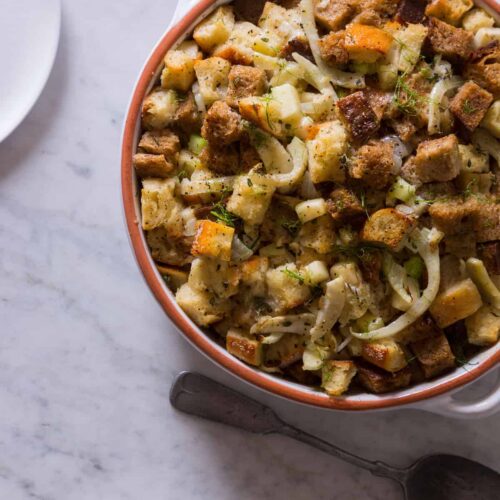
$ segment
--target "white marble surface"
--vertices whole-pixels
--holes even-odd
[[[399,487],[285,438],[253,436],[175,413],[168,405],[168,392],[173,376],[182,369],[199,370],[273,405],[293,422],[352,451],[397,465],[406,465],[423,454],[442,451],[458,453],[499,468],[500,420],[494,417],[474,422],[455,421],[415,411],[361,415],[333,414],[300,407],[271,397],[234,380],[195,351],[175,331],[147,289],[135,265],[124,230],[119,189],[119,150],[122,119],[135,78],[152,45],[164,31],[174,8],[171,0],[109,2],[65,0],[61,43],[55,67],[41,99],[20,128],[0,148],[0,499],[17,500],[219,499],[399,499]]]

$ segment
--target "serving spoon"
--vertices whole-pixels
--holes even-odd
[[[278,417],[274,411],[270,408],[202,375],[183,371],[176,378],[170,391],[170,401],[173,407],[183,412],[259,434],[281,434],[296,439],[352,464],[365,469],[377,476],[386,477],[398,482],[402,485],[406,500],[491,500],[499,498],[500,486],[500,475],[492,469],[466,458],[445,454],[433,455],[422,458],[408,468],[399,469],[378,461],[370,461],[352,454],[288,424]]]

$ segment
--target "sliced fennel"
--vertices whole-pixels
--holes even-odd
[[[199,112],[203,115],[206,113],[206,105],[200,90],[199,82],[195,82],[192,88],[195,101],[197,107]]]
[[[294,186],[300,182],[306,170],[308,159],[307,150],[303,141],[299,138],[295,137],[287,148],[292,160],[293,167],[291,171],[284,173],[268,175],[268,178],[271,182],[272,185],[278,188],[285,188]]]
[[[259,154],[266,158],[268,165],[277,165],[281,165],[280,169],[288,168],[288,161],[291,162],[292,168],[288,171],[279,170],[277,167],[275,171],[266,174],[254,173],[253,175],[256,181],[265,185],[276,188],[289,189],[299,184],[303,177],[307,167],[308,161],[307,149],[303,141],[296,136],[286,149],[276,139],[276,142],[271,141],[270,135],[268,138],[273,145],[272,150],[266,149],[258,150],[264,146],[259,145],[259,141],[255,142],[255,146]],[[262,133],[260,130],[256,133]]]
[[[254,252],[249,248],[236,236],[234,236],[232,244],[232,254],[231,261],[239,263],[246,261],[252,256]]]
[[[494,307],[497,313],[500,313],[500,291],[490,277],[482,261],[475,258],[469,258],[466,263],[466,268],[469,275],[479,290],[484,299]]]
[[[325,294],[320,301],[320,309],[317,316],[315,325],[311,330],[311,339],[313,342],[321,338],[328,332],[330,332],[333,327],[338,320],[345,304],[345,283],[343,278],[339,277],[327,283]]]
[[[384,273],[391,287],[400,299],[402,307],[396,307],[399,309],[406,310],[412,305],[412,297],[408,290],[408,277],[403,266],[399,265],[390,254],[386,252],[384,255],[383,266]]]
[[[284,334],[285,333],[279,332],[274,332],[267,336],[262,340],[262,344],[269,345],[270,345],[274,344],[278,342],[283,338]]]
[[[322,367],[324,360],[328,358],[330,351],[329,347],[325,346],[318,345],[311,341],[310,340],[307,344],[303,354],[303,369],[307,371],[313,371],[318,370]]]
[[[441,132],[441,106],[444,96],[450,91],[459,87],[463,84],[463,80],[459,77],[455,76],[453,77],[444,79],[437,82],[432,89],[429,97],[428,116],[428,133],[432,135],[437,134]]]
[[[281,173],[286,173],[291,171],[293,167],[291,158],[289,154],[282,144],[275,137],[260,130],[256,130],[250,129],[249,133],[251,142],[255,148],[265,167],[268,173],[272,173],[276,172]]]
[[[444,235],[436,229],[429,230],[425,228],[423,229],[417,229],[411,234],[409,242],[409,248],[418,252],[426,265],[428,277],[428,283],[427,287],[419,298],[415,300],[409,309],[397,319],[388,325],[379,329],[366,333],[351,331],[351,335],[357,338],[365,340],[374,340],[392,337],[405,328],[410,325],[425,313],[434,300],[439,290],[440,280],[440,271],[439,242]]]

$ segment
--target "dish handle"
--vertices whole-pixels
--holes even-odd
[[[414,405],[413,408],[449,417],[461,419],[467,419],[484,418],[492,415],[500,410],[500,369],[497,368],[494,373],[495,381],[493,386],[488,393],[479,400],[467,401],[463,401],[457,400],[454,396],[461,391],[450,394],[443,395]]]

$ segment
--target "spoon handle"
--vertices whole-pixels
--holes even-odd
[[[394,468],[381,462],[373,462],[352,454],[288,424],[278,417],[272,409],[258,402],[211,379],[195,373],[183,372],[175,380],[170,391],[170,399],[172,406],[183,412],[259,434],[279,433],[300,441],[319,449],[335,457],[367,470],[376,475],[390,478],[402,483],[406,476],[406,471]]]
[[[390,478],[403,484],[406,476],[406,471],[402,469],[398,469],[379,461],[370,461],[346,451],[313,435],[307,433],[290,425],[285,423],[278,432],[282,434],[307,444],[344,461],[369,471],[373,474],[377,476]]]

